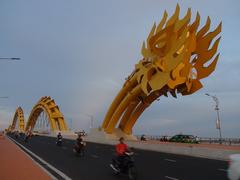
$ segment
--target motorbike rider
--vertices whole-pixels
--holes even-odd
[[[27,130],[25,133],[24,143],[25,141],[27,143],[31,137],[31,130]]]
[[[81,134],[78,134],[78,138],[76,139],[76,143],[74,147],[75,151],[78,153],[83,153],[83,149],[86,145],[87,144],[83,141],[82,136]]]
[[[18,131],[15,131],[15,137],[17,140],[19,136],[20,136]]]
[[[117,156],[114,158],[113,159],[113,163],[109,165],[116,171],[120,171],[121,166],[125,165],[124,164],[125,157],[125,153],[129,151],[129,149],[127,145],[127,144],[124,143],[124,139],[122,136],[119,140],[119,142],[115,147]]]
[[[61,132],[59,132],[57,136],[57,144],[61,144],[62,142],[62,138],[63,138],[61,134]]]
[[[58,141],[59,140],[62,139],[62,136],[60,131],[57,136]]]

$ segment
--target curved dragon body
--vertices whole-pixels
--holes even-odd
[[[51,130],[52,132],[57,131],[67,131],[68,129],[67,125],[65,122],[65,121],[64,117],[59,108],[56,104],[55,101],[48,96],[45,96],[41,98],[33,108],[29,116],[27,124],[25,129],[26,131],[31,130],[33,130],[37,120],[41,112],[45,111],[48,117],[48,119],[50,123]]]
[[[16,129],[22,131],[23,133],[25,125],[24,122],[24,115],[23,111],[21,107],[18,107],[15,112],[14,117],[10,126],[8,130],[12,131],[12,130]]]
[[[68,128],[64,117],[55,101],[48,96],[43,96],[37,103],[33,108],[31,112],[27,122],[25,126],[24,119],[24,113],[21,107],[18,107],[15,112],[14,117],[11,124],[8,129],[10,131],[19,130],[23,132],[26,131],[31,131],[33,130],[40,115],[43,111],[45,111],[48,117],[49,118],[47,118],[50,123],[51,130],[52,132],[63,131],[68,131]]]
[[[176,97],[176,93],[180,93],[183,95],[189,95],[199,90],[202,86],[200,79],[207,77],[214,71],[220,54],[214,55],[216,54],[220,38],[215,39],[221,31],[221,22],[212,32],[208,32],[210,27],[210,18],[208,17],[204,26],[198,31],[198,29],[200,22],[200,16],[198,12],[193,23],[190,23],[191,15],[191,9],[188,10],[185,16],[181,19],[179,19],[179,15],[180,9],[178,4],[173,15],[167,20],[167,12],[165,11],[162,19],[158,25],[154,24],[152,29],[147,39],[143,44],[142,49],[143,58],[135,65],[135,69],[126,81],[118,94],[113,101],[106,115],[101,128],[107,133],[111,134],[117,125],[126,134],[131,134],[133,126],[139,117],[150,104],[162,95],[167,96],[169,92],[174,97]]]

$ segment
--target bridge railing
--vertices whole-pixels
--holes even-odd
[[[199,140],[199,142],[204,143],[214,144],[218,144],[233,145],[240,145],[240,138],[222,138],[221,140],[218,138],[201,137],[200,137]]]
[[[233,145],[240,145],[240,138],[223,138],[220,140],[219,138],[205,137],[196,137],[199,142],[199,143],[212,144],[216,144]],[[168,136],[152,135],[145,135],[145,137],[147,140],[151,140],[162,141],[168,142],[169,140],[172,136]],[[140,141],[142,136],[142,135],[136,135],[136,136]]]

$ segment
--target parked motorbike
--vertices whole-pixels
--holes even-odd
[[[111,163],[110,166],[113,170],[116,175],[127,175],[130,180],[136,180],[137,178],[137,173],[136,168],[135,166],[133,157],[134,153],[132,152],[125,152],[125,154],[121,163],[117,159],[113,159],[112,165]]]

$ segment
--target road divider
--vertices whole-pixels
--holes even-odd
[[[227,172],[227,170],[225,169],[217,169],[220,171]]]
[[[178,179],[173,177],[167,176],[164,177],[167,179],[176,180],[180,180]]]

